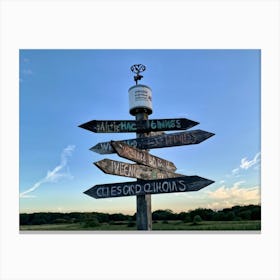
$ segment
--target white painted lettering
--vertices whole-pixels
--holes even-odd
[[[128,195],[129,193],[129,186],[127,185],[126,184],[123,188],[123,193],[124,195]]]
[[[179,180],[178,182],[179,184],[178,188],[179,186],[179,191],[185,192],[183,191],[186,191],[188,189],[187,186],[186,186],[184,181],[183,180]]]
[[[97,192],[96,193],[98,197],[103,197],[103,191],[102,193],[103,188],[102,187],[98,187],[100,188],[97,188]]]
[[[136,193],[137,194],[141,193],[142,187],[141,185],[137,184],[135,185],[136,189],[135,191]]]
[[[144,192],[146,193],[150,193],[151,191],[151,185],[148,183],[147,182],[144,186]]]
[[[169,185],[167,181],[164,181],[162,184],[162,188],[164,192],[168,192]]]
[[[116,191],[116,186],[112,186],[111,189],[111,196],[116,196],[117,192]]]
[[[172,185],[171,192],[177,192],[178,191],[176,182],[174,181],[173,180]]]
[[[121,195],[122,193],[122,187],[121,186],[117,186],[117,195]]]

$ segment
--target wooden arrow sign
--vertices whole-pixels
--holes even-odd
[[[108,159],[104,159],[94,163],[97,167],[101,169],[104,173],[115,175],[135,178],[143,180],[159,179],[179,177],[184,176],[184,175],[157,169],[142,165],[126,163],[112,160]]]
[[[202,143],[201,142],[216,134],[201,130],[194,130],[190,131],[182,132],[149,137],[140,138],[125,140],[121,140],[128,145],[135,147],[139,149],[148,149],[168,147],[186,145]],[[100,154],[107,154],[116,153],[112,146],[110,142],[104,142],[100,143],[89,149]]]
[[[83,124],[79,125],[79,127],[89,130],[93,132],[102,133],[109,133],[132,132],[136,132],[143,133],[153,131],[163,131],[182,130],[186,130],[200,123],[184,118],[177,118],[175,119],[162,119],[140,120],[139,121],[133,120],[93,120]]]
[[[148,153],[147,151],[138,149],[134,147],[128,145],[123,142],[119,141],[111,141],[112,146],[119,156],[133,161],[137,163],[161,170],[164,170],[172,172],[176,171],[176,167],[173,162],[168,161],[164,159],[154,156]]]
[[[214,181],[197,176],[184,176],[175,178],[167,179],[140,181],[120,183],[110,184],[96,185],[84,192],[86,194],[97,199],[101,198],[118,197],[139,195],[154,194],[170,193],[179,192],[186,192],[197,191],[215,182]]]

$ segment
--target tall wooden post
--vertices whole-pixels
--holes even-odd
[[[145,71],[146,67],[141,64],[136,64],[131,67],[131,71],[137,75],[133,77],[136,85],[129,88],[129,96],[130,114],[136,117],[136,121],[144,120],[148,120],[148,115],[152,113],[152,94],[151,90],[148,86],[144,85],[138,85],[138,81],[139,81],[144,77],[139,73]],[[151,194],[147,195],[138,195],[136,199],[137,199],[137,214],[136,212],[137,228],[139,230],[152,230],[152,225],[151,202]],[[137,138],[147,137],[151,133],[136,133]]]
[[[136,212],[137,228],[139,230],[152,230],[152,223],[151,202],[151,195],[139,195],[136,197],[137,201],[137,214]],[[144,111],[142,112],[137,112],[135,116],[136,120],[148,120],[148,114]],[[149,136],[150,133],[137,133],[137,138],[145,137]]]

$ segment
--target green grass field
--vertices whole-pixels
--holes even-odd
[[[201,221],[198,225],[194,225],[191,223],[185,223],[181,221],[160,221],[156,222],[153,222],[153,231],[183,231],[218,231],[237,230],[241,231],[246,230],[252,230],[257,231],[261,230],[261,221]],[[128,222],[116,222],[114,223],[104,223],[97,226],[93,226],[87,225],[81,223],[59,224],[30,225],[19,226],[21,231],[74,231],[76,230],[81,231],[127,231],[136,230],[136,226]]]

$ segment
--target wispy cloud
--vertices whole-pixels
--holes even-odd
[[[33,73],[34,72],[30,69],[23,69],[22,72],[22,74],[27,75],[32,75]]]
[[[69,145],[62,151],[61,156],[60,164],[50,171],[48,171],[45,177],[37,182],[31,187],[25,191],[20,193],[20,198],[29,198],[36,197],[33,195],[28,194],[34,191],[42,185],[42,184],[51,182],[53,183],[57,182],[62,178],[73,178],[68,169],[67,170],[68,157],[71,156],[75,148],[75,145]],[[66,172],[62,172],[63,169],[67,169]]]
[[[230,172],[234,175],[236,175],[238,173],[239,169],[240,168],[236,168],[234,169]]]
[[[259,152],[252,158],[254,159],[249,160],[245,157],[241,159],[241,162],[238,168],[233,169],[231,172],[232,175],[237,176],[238,176],[241,171],[247,170],[252,167],[254,166],[254,170],[257,167],[261,160],[261,153]]]
[[[246,157],[241,159],[241,161],[240,168],[243,169],[247,170],[248,169],[253,166],[254,166],[260,162],[260,154],[261,156],[260,152],[255,155],[255,156],[252,160],[248,160]]]
[[[20,72],[20,77],[19,82],[21,83],[25,81],[25,77],[26,79],[28,75],[29,76],[33,75],[33,72],[30,66],[30,59],[25,57],[25,58],[22,59],[22,64]]]

